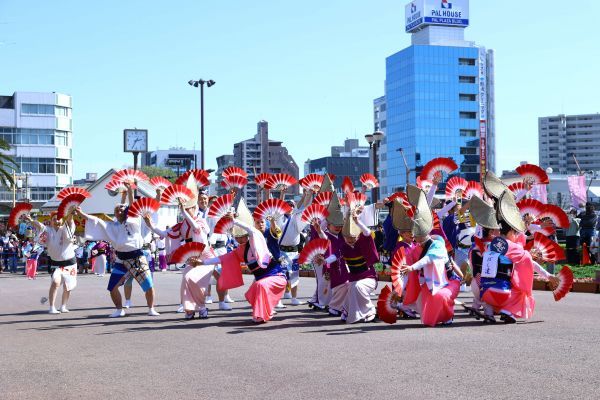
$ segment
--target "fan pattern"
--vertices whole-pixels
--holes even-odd
[[[57,218],[60,219],[72,212],[74,208],[78,207],[86,198],[84,194],[78,193],[74,193],[64,198],[61,202],[58,207],[57,214]]]
[[[367,190],[371,190],[379,186],[379,183],[375,176],[369,173],[363,173],[365,174],[361,175],[360,180],[363,185],[363,186],[367,188]]]
[[[234,225],[234,221],[233,219],[226,216],[220,218],[216,224],[215,223],[214,232],[216,234],[226,234],[232,229]]]
[[[311,223],[315,219],[322,221],[327,218],[329,214],[325,206],[317,204],[312,204],[306,208],[302,213],[301,218],[302,222],[307,223]]]
[[[71,186],[72,187],[66,187],[61,190],[57,195],[57,199],[62,200],[69,195],[77,193],[81,194],[85,196],[85,198],[90,198],[91,194],[85,189],[84,188]]]
[[[170,186],[165,189],[161,196],[161,202],[167,204],[178,204],[178,200],[184,203],[192,199],[194,195],[191,190],[186,187],[182,185],[175,184]]]
[[[461,177],[456,176],[449,179],[446,185],[445,193],[446,199],[451,199],[456,197],[456,193],[459,189],[464,193],[465,189],[466,189],[468,184],[467,180]]]
[[[253,215],[254,219],[265,219],[269,217],[277,218],[281,216],[289,213],[292,211],[292,207],[286,202],[280,199],[269,199],[259,204],[254,211]]]
[[[572,271],[570,267],[565,264],[556,276],[559,278],[559,283],[557,287],[553,292],[554,297],[555,301],[558,301],[565,297],[567,293],[571,290],[574,280],[574,276]]]
[[[20,202],[15,204],[9,215],[8,224],[9,227],[14,227],[19,225],[19,221],[22,217],[30,212],[33,206],[29,203]]]
[[[328,239],[317,238],[310,241],[303,249],[300,253],[298,258],[298,262],[300,265],[307,264],[312,264],[314,259],[318,255],[325,255],[331,245]]]
[[[306,176],[299,181],[300,185],[305,189],[307,190],[311,190],[315,191],[319,190],[322,184],[324,177],[324,176],[319,174],[313,173],[311,173]]]
[[[482,187],[480,183],[475,181],[469,181],[465,190],[463,193],[463,197],[468,200],[472,198],[472,196],[476,196],[482,199],[483,199],[484,192]]]
[[[201,258],[203,254],[205,247],[205,243],[194,242],[190,242],[182,245],[175,250],[171,255],[170,259],[170,263],[176,264],[183,263],[187,262],[191,257]]]
[[[432,182],[437,172],[442,173],[449,174],[458,169],[458,165],[450,158],[441,157],[430,160],[424,167],[420,175],[421,179],[424,179]]]
[[[551,240],[539,232],[534,233],[534,240],[526,244],[525,249],[532,253],[538,253],[544,262],[548,262],[553,263],[564,259],[565,255],[564,251],[559,244]]]
[[[532,183],[537,184],[549,184],[549,179],[547,173],[543,169],[536,165],[532,164],[525,164],[516,168],[516,172],[520,175],[526,180]]]
[[[215,218],[221,218],[231,210],[233,206],[234,198],[233,194],[227,194],[217,198],[209,207],[208,212],[208,217]]]
[[[397,322],[398,315],[398,311],[397,307],[399,299],[396,293],[392,291],[388,285],[385,285],[382,289],[378,298],[377,305],[377,314],[379,319],[384,322],[389,324],[393,324]]]
[[[169,182],[166,178],[159,176],[150,179],[150,184],[156,188],[157,189],[164,189],[172,185],[170,181]]]
[[[157,200],[150,198],[141,198],[133,203],[128,209],[127,212],[128,217],[134,218],[137,217],[144,216],[155,213],[159,210],[160,204]]]

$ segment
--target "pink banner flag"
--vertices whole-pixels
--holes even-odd
[[[576,176],[568,176],[568,185],[571,197],[571,203],[574,208],[579,208],[581,204],[585,204],[587,201],[587,191],[585,177],[584,175],[578,175]]]
[[[547,185],[545,184],[534,184],[531,189],[530,194],[531,198],[532,198],[541,202],[544,204],[547,204]]]

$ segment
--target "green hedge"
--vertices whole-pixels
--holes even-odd
[[[596,278],[596,271],[600,269],[600,265],[569,265],[569,266],[573,272],[575,278]],[[555,273],[559,272],[563,265],[555,265]]]

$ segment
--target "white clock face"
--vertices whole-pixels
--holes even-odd
[[[126,151],[137,151],[142,152],[146,151],[147,147],[147,135],[145,131],[138,131],[132,130],[126,132],[125,145]]]

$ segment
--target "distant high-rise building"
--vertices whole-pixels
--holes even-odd
[[[414,0],[406,6],[406,32],[411,34],[412,45],[386,58],[385,96],[374,101],[375,114],[374,118],[375,126],[387,133],[379,154],[381,163],[382,197],[406,185],[406,169],[398,148],[402,148],[411,171],[409,180],[414,183],[424,164],[435,157],[452,157],[461,168],[457,173],[469,180],[478,180],[483,169],[495,170],[494,68],[493,61],[493,52],[464,39],[464,30],[469,24],[469,0],[455,0],[448,2],[429,0]]]
[[[197,150],[189,150],[182,148],[174,148],[176,147],[166,150],[160,150],[150,151],[143,154],[141,165],[144,166],[149,166],[169,168],[178,176],[190,169],[198,168],[201,157],[201,151]]]
[[[17,167],[15,171],[17,184],[14,193],[12,188],[0,187],[0,205],[12,206],[13,196],[18,200],[31,201],[36,209],[52,197],[62,188],[72,183],[73,166],[72,161],[72,99],[68,95],[56,93],[16,92],[12,95],[0,96],[0,137],[11,145],[11,150],[3,153],[14,157]]]
[[[539,118],[538,123],[539,153],[539,163],[542,168],[552,168],[555,174],[570,174],[580,171],[600,171],[600,154],[598,150],[600,146],[600,114],[568,115],[561,115]]]

